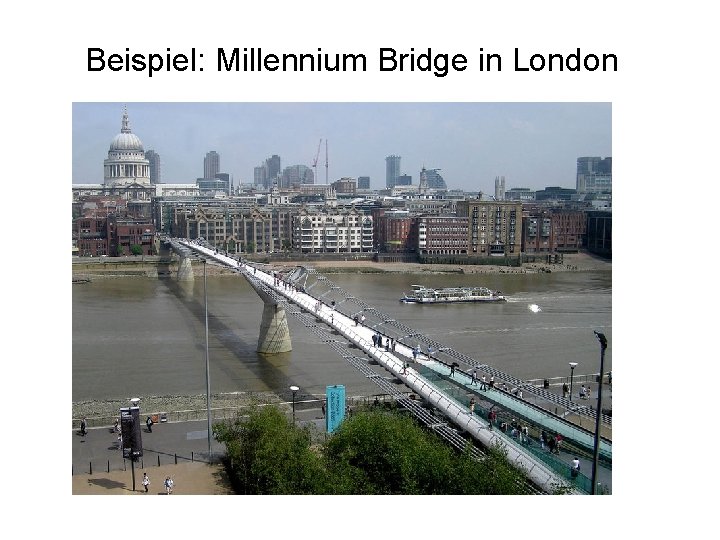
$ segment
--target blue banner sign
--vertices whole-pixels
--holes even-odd
[[[343,421],[345,414],[345,389],[344,385],[334,385],[326,387],[326,429],[328,433],[333,433]]]

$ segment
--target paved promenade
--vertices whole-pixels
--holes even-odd
[[[154,425],[151,434],[144,425],[141,430],[144,455],[135,464],[135,493],[145,495],[141,480],[144,471],[151,479],[151,494],[164,493],[163,482],[166,476],[172,476],[175,482],[174,494],[225,494],[231,491],[221,465],[217,463],[219,454],[224,453],[224,447],[216,441],[212,441],[213,456],[208,453],[207,421],[192,422],[160,423]],[[85,437],[80,436],[77,430],[72,430],[72,494],[132,494],[132,468],[129,460],[123,460],[121,451],[118,447],[117,435],[108,427],[90,429]]]

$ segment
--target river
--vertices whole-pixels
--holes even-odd
[[[612,329],[612,283],[610,271],[565,272],[533,274],[329,274],[329,278],[344,290],[393,318],[456,350],[522,379],[569,376],[568,362],[578,362],[575,375],[599,372],[599,344],[592,330],[604,332],[610,344],[605,357],[605,371],[611,371]],[[111,278],[72,285],[72,401],[120,399],[136,396],[200,395],[205,393],[205,322],[203,278],[197,275],[194,284],[182,285],[173,279]],[[256,293],[240,276],[208,276],[208,294],[210,379],[212,393],[243,391],[286,392],[289,385],[299,385],[303,394],[323,394],[327,385],[345,384],[347,396],[376,394],[379,389],[303,327],[292,315],[288,315],[293,345],[293,352],[267,357],[255,352],[263,305]],[[435,287],[447,286],[482,285],[502,291],[509,299],[508,303],[424,305],[399,303],[402,293],[410,291],[412,283]],[[540,307],[537,313],[528,308],[532,303]]]

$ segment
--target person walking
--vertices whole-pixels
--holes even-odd
[[[166,490],[166,494],[168,495],[172,494],[172,491],[174,486],[174,482],[170,476],[167,476],[164,482],[164,485]]]
[[[488,386],[487,385],[486,375],[484,373],[481,378],[481,385],[480,390],[487,390]]]
[[[145,493],[147,493],[149,489],[150,481],[150,480],[146,472],[143,472],[142,484],[144,487]]]
[[[572,460],[571,469],[571,476],[573,479],[578,477],[580,469],[580,462],[578,457],[576,457]]]
[[[87,422],[85,417],[83,417],[80,424],[80,435],[84,437],[87,433]]]
[[[364,324],[364,323],[366,319],[365,315],[363,314],[361,314],[360,317],[360,323],[363,324]]]
[[[474,415],[475,407],[476,403],[474,397],[471,397],[469,404],[469,410],[471,415]]]
[[[568,396],[569,388],[567,384],[568,383],[563,383],[562,390],[563,394],[563,398],[567,398]]]
[[[471,375],[471,385],[476,385],[477,383],[477,368],[473,368]]]
[[[151,417],[149,415],[146,420],[146,422],[147,428],[149,433],[152,433],[152,428],[153,422]]]
[[[488,429],[492,431],[492,427],[495,422],[496,418],[496,413],[492,410],[491,409],[488,413],[488,418],[489,424]]]

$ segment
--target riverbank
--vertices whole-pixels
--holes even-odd
[[[452,273],[475,274],[503,274],[560,272],[577,271],[612,271],[612,261],[586,253],[564,254],[562,264],[534,263],[527,263],[520,267],[511,267],[499,265],[426,264],[406,262],[377,262],[369,260],[337,261],[314,261],[308,265],[324,273]],[[291,261],[284,261],[272,265],[279,267],[293,267],[299,264],[308,264],[303,262]]]
[[[312,267],[323,273],[412,273],[419,274],[434,273],[487,274],[518,274],[581,271],[612,271],[612,261],[584,252],[563,255],[563,264],[555,264],[535,262],[526,263],[519,267],[500,265],[425,264],[414,262],[378,262],[371,260],[353,260],[349,261],[331,260],[314,260],[310,262],[303,260],[284,259],[266,264],[280,270],[301,265]],[[177,270],[175,262],[155,257],[122,257],[120,258],[86,259],[75,258],[72,265],[74,282],[88,281],[100,277],[173,277]],[[223,266],[212,264],[207,264],[207,274],[212,276],[227,275],[235,275],[232,271]],[[192,266],[199,267],[201,263],[197,262]]]

